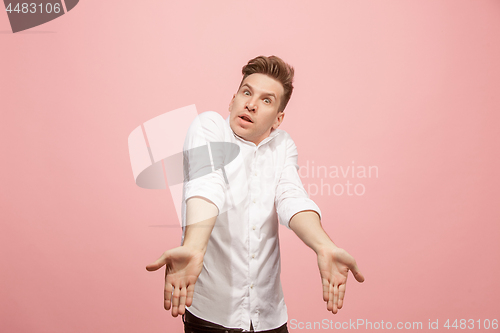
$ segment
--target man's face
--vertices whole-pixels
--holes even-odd
[[[248,76],[243,82],[237,93],[233,97],[229,105],[230,119],[230,126],[234,133],[240,137],[257,145],[263,140],[270,135],[272,130],[278,128],[284,117],[284,113],[278,111],[284,92],[282,84],[278,81],[266,75],[257,73]]]

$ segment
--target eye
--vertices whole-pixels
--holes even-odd
[[[251,93],[247,90],[246,90],[242,93],[245,95],[249,96],[250,94]]]
[[[268,98],[265,98],[264,101],[266,104],[270,104],[271,102],[272,101]]]

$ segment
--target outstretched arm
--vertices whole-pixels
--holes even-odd
[[[159,259],[145,267],[149,271],[155,271],[165,265],[166,266],[165,277],[164,302],[164,308],[169,311],[172,307],[172,316],[176,317],[185,313],[185,306],[190,306],[192,303],[195,283],[202,270],[203,264],[203,258],[206,251],[208,242],[218,214],[218,209],[213,203],[201,197],[192,197],[186,201],[186,223],[184,241],[183,245],[164,252]]]
[[[359,282],[363,282],[364,278],[358,267],[354,258],[343,249],[337,247],[322,228],[318,214],[313,211],[301,211],[291,218],[289,226],[303,242],[316,252],[320,274],[322,280],[323,290],[323,298],[327,305],[327,309],[335,314],[338,310],[342,308],[346,287],[346,283],[349,270],[351,270],[355,278]]]

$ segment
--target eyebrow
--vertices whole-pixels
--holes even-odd
[[[277,99],[276,95],[274,93],[270,92],[265,92],[264,90],[263,95],[265,96],[269,96],[275,98],[273,99]],[[254,91],[254,88],[250,85],[248,83],[244,83],[241,87],[241,88],[246,87],[247,87],[252,91]]]

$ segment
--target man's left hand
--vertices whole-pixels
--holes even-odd
[[[327,309],[335,314],[342,308],[346,287],[346,283],[349,270],[351,270],[355,278],[359,282],[364,282],[364,277],[358,267],[354,258],[345,250],[332,245],[320,249],[317,253],[318,264],[323,286],[323,298],[326,303],[327,301]]]

